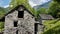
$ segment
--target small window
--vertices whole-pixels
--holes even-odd
[[[14,21],[14,27],[17,27],[17,22],[19,21]]]
[[[35,34],[37,34],[38,28],[38,23],[33,24],[35,25]]]
[[[23,18],[24,14],[24,11],[18,11],[18,18]]]

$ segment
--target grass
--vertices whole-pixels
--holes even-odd
[[[54,20],[49,20],[44,22],[45,28],[44,29],[44,33],[42,34],[60,34],[60,20],[58,19]]]
[[[4,22],[0,22],[0,31],[1,33],[4,29]]]

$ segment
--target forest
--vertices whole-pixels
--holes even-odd
[[[47,14],[52,15],[55,19],[54,20],[50,20],[46,21],[43,23],[45,27],[44,30],[43,34],[60,34],[60,0],[51,0],[53,1],[49,4],[49,8],[48,9],[44,8],[40,8],[37,10],[36,11],[33,7],[32,9],[28,2],[28,0],[11,0],[10,5],[9,3],[9,7],[6,8],[0,7],[0,18],[1,18],[12,9],[17,6],[23,4],[25,6],[26,6],[27,9],[31,11],[32,15],[33,13],[35,17],[38,18],[39,16],[39,14]],[[0,22],[0,31],[1,33],[4,29],[4,22]]]

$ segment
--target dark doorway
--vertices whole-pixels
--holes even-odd
[[[18,11],[18,18],[23,18],[24,14],[24,11]]]
[[[14,21],[14,27],[18,27],[17,26],[18,21]]]
[[[37,34],[38,30],[38,23],[33,24],[35,25],[35,34]]]
[[[18,34],[18,30],[17,29],[16,34]]]
[[[3,32],[0,32],[0,34],[3,34]]]

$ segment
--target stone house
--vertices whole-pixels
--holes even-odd
[[[44,21],[50,20],[53,20],[54,19],[51,15],[45,14],[39,14],[40,18],[40,21],[43,25]]]
[[[44,32],[44,29],[45,25],[43,25],[44,21],[51,20],[55,19],[50,15],[46,14],[39,14],[39,18],[38,16],[37,20],[35,20],[37,24],[38,22],[38,32],[36,33],[40,34]],[[35,17],[35,19],[36,19],[36,18]]]
[[[55,19],[50,15],[46,14],[40,14],[39,13],[40,19],[42,22],[40,23],[44,23],[44,21],[51,20]]]
[[[44,26],[42,23],[46,20],[52,20],[53,18],[53,17],[49,15],[42,14],[38,15],[40,16],[37,21],[34,15],[35,14],[30,13],[32,12],[30,11],[23,5],[19,5],[17,6],[9,12],[6,14],[5,13],[5,17],[4,15],[0,20],[0,21],[4,21],[5,22],[4,27],[4,34],[41,34],[43,32]]]
[[[4,18],[3,16],[1,20],[0,18],[0,21],[4,21],[5,22],[4,27],[4,34],[40,34],[40,31],[43,31],[41,30],[42,28],[40,30],[40,21],[39,23],[40,20],[37,22],[35,19],[34,15],[23,5],[19,5],[16,7],[6,14],[5,14]]]

